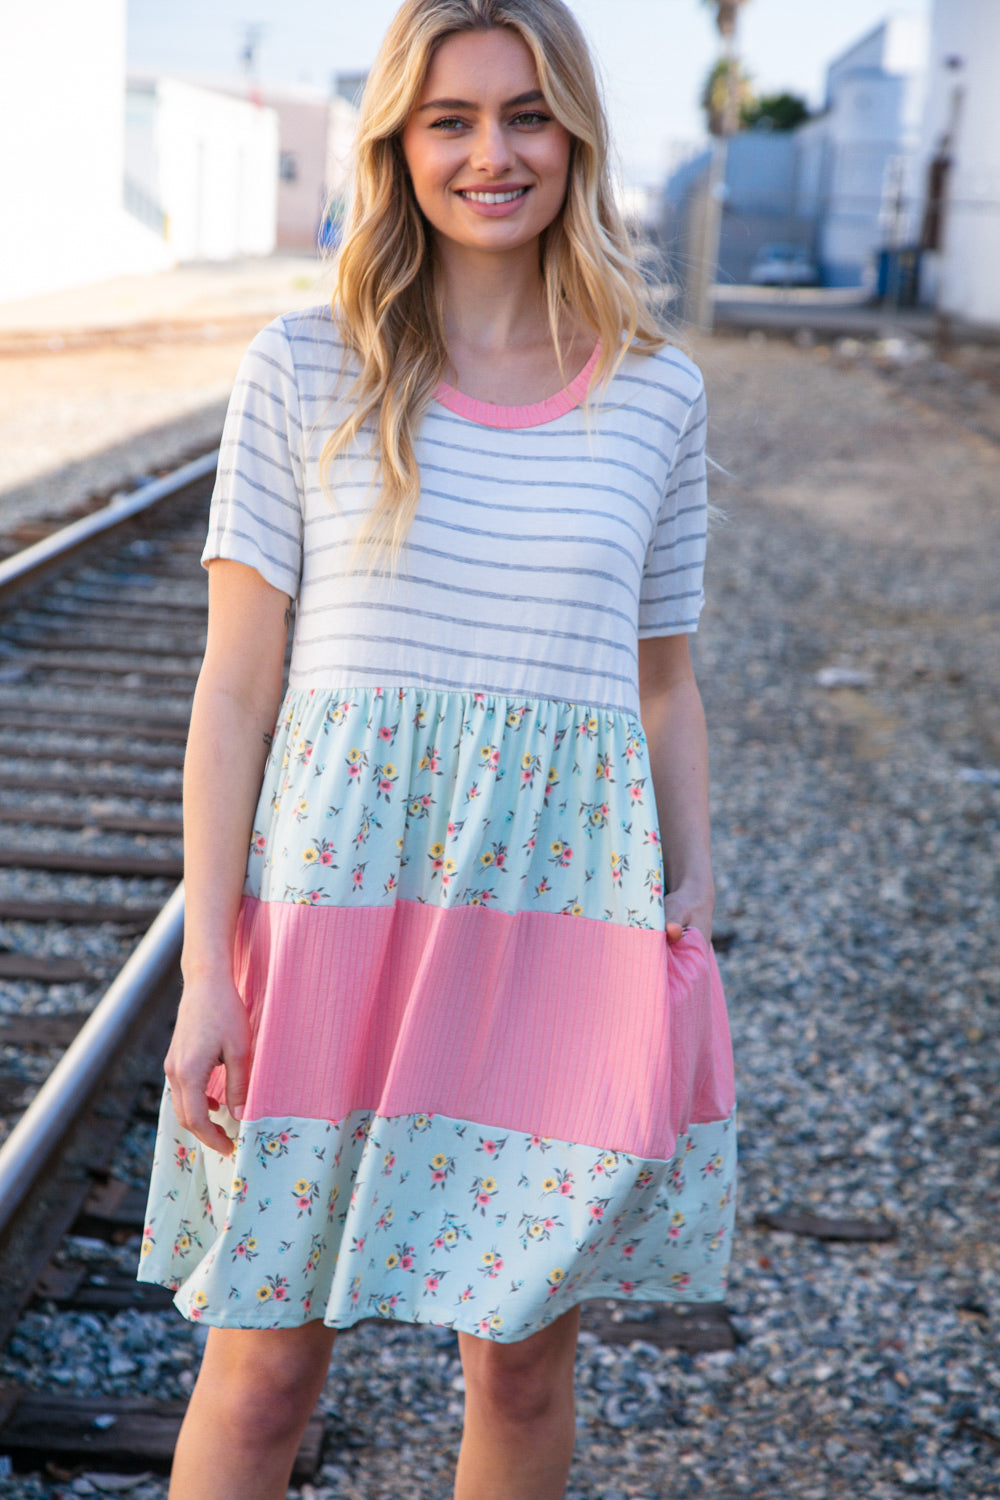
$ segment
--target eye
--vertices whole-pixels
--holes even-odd
[[[444,117],[432,122],[431,128],[446,133],[453,133],[464,126],[467,123],[462,119],[458,117]]]
[[[538,110],[529,110],[521,113],[513,118],[512,124],[524,126],[531,128],[551,122],[551,116]]]

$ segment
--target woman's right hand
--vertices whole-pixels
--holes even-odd
[[[219,1062],[226,1064],[226,1105],[234,1118],[240,1119],[247,1094],[250,1052],[250,1027],[246,1009],[231,979],[210,980],[203,978],[185,983],[174,1032],[164,1066],[178,1123],[211,1150],[230,1156],[234,1143],[222,1128],[210,1120],[206,1090],[210,1074]]]

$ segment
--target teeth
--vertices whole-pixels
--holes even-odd
[[[464,191],[461,195],[472,201],[490,205],[510,202],[522,196],[528,189],[521,188],[512,191],[502,192]]]

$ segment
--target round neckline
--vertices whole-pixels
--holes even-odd
[[[555,394],[539,402],[512,406],[499,405],[467,396],[443,380],[439,382],[434,394],[434,400],[451,411],[477,424],[502,429],[512,429],[541,425],[564,415],[581,404],[587,392],[591,376],[600,356],[601,346],[599,340],[584,367],[567,386]]]

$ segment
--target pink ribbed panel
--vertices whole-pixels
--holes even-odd
[[[357,1107],[388,1115],[429,1113],[666,1160],[673,1154],[677,1135],[690,1124],[726,1119],[734,1107],[733,1070],[725,1002],[714,956],[695,929],[669,947],[663,933],[579,917],[537,913],[506,914],[475,905],[448,909],[404,900],[391,907],[343,908],[262,902],[244,897],[237,943],[237,976],[251,1012],[255,1058],[245,1118],[285,1116],[338,1119]],[[208,1088],[212,1098],[224,1098],[224,1072],[217,1068]]]

